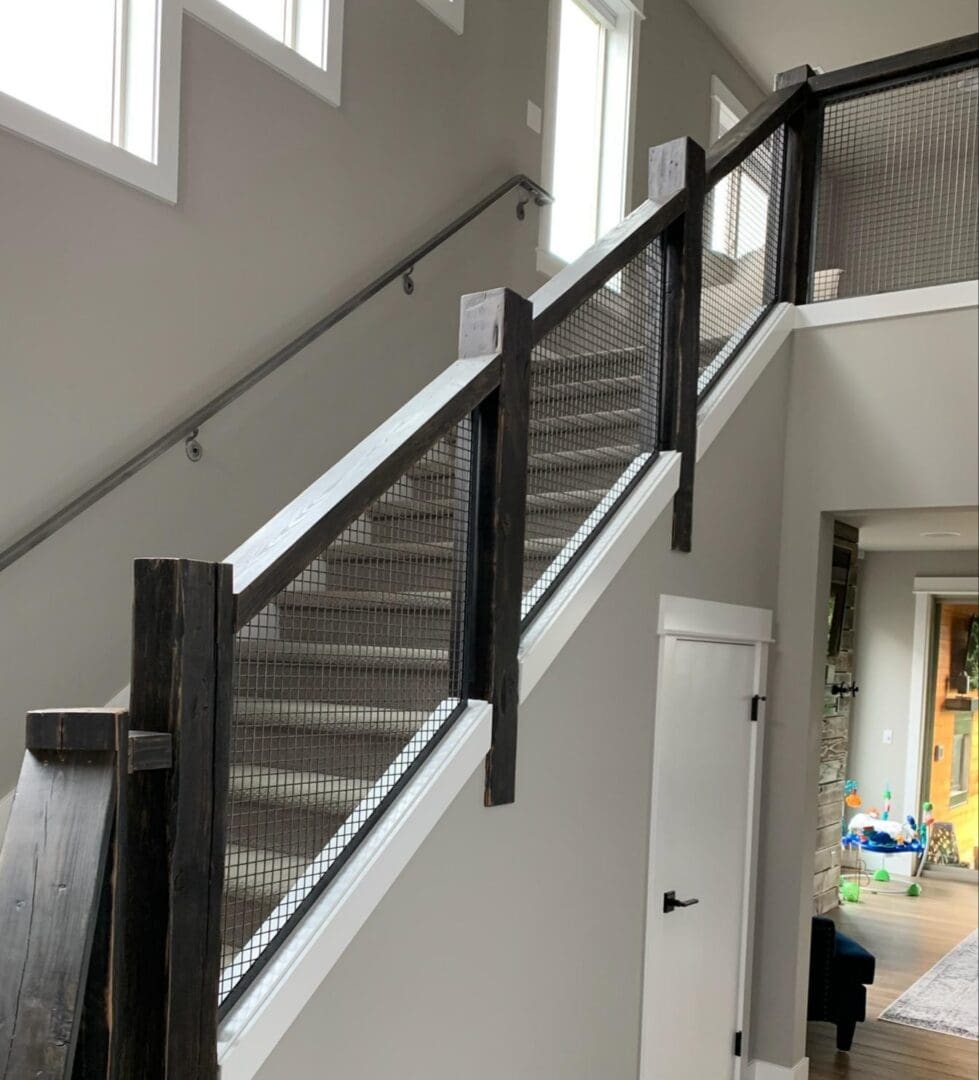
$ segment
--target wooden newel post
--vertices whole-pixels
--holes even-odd
[[[476,409],[474,432],[476,443],[475,500],[472,527],[474,561],[473,615],[470,623],[468,696],[491,701],[494,707],[492,743],[486,766],[485,804],[495,806],[514,802],[519,688],[518,648],[520,635],[526,505],[530,364],[532,341],[532,304],[507,288],[462,297],[459,358],[502,355],[500,386]]]
[[[220,962],[220,919],[230,747],[231,678],[233,649],[233,598],[230,566],[176,559],[142,559],[135,563],[133,659],[130,710],[132,732],[168,732],[172,740],[172,768],[164,772],[142,772],[132,775],[126,800],[127,844],[122,870],[125,893],[120,1011],[124,1030],[117,1052],[115,1077],[148,1080],[214,1079],[217,1075],[217,999]]]
[[[681,190],[686,189],[686,207],[683,214],[664,233],[664,297],[662,409],[660,423],[662,447],[681,452],[680,486],[674,500],[673,549],[685,552],[691,551],[697,432],[697,405],[700,347],[700,319],[705,187],[705,156],[703,148],[687,136],[652,148],[649,155],[649,199],[661,205]]]
[[[125,711],[108,709],[34,711],[27,716],[25,754],[0,855],[0,1079],[5,1080],[62,1080],[105,1076],[108,1051],[108,1018],[101,1004],[108,978],[110,958],[106,922],[112,885],[110,848],[115,822],[118,762],[125,759]],[[82,1018],[94,1000],[97,1012],[87,1024]]]
[[[812,253],[813,223],[819,126],[818,103],[811,91],[807,91],[802,106],[786,123],[786,135],[783,190],[781,212],[781,230],[776,299],[800,304],[809,300],[809,276]],[[816,73],[807,64],[776,75],[775,89],[780,90],[807,82]]]

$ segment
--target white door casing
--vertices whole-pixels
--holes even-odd
[[[734,1032],[743,1031],[742,1055],[747,1055],[756,867],[767,655],[771,637],[771,611],[663,595],[659,615],[659,656],[655,710],[640,1071],[641,1080],[702,1076],[740,1080],[743,1058],[734,1056]],[[666,914],[662,905],[666,891],[675,889],[678,899],[698,898],[698,905]],[[752,710],[755,694],[762,700]]]

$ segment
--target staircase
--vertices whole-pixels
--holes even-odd
[[[975,78],[979,40],[973,36],[834,73],[787,72],[772,96],[705,153],[688,138],[651,151],[649,200],[527,301],[506,289],[464,297],[458,360],[220,564],[178,559],[136,560],[132,676],[128,707],[30,713],[24,767],[0,859],[0,1077],[140,1076],[143,1080],[214,1079],[219,1011],[226,1015],[452,727],[472,706],[493,718],[484,797],[488,807],[514,800],[520,637],[663,450],[679,458],[672,544],[681,552],[692,546],[698,407],[773,305],[907,286],[910,266],[959,281],[976,276],[976,215],[940,198],[946,174],[974,193]],[[516,185],[544,200],[542,188],[518,176],[157,442],[0,556],[11,561],[180,439],[379,291]],[[919,143],[941,157],[935,175],[908,167],[921,147],[893,144],[887,170],[904,185],[900,207],[860,195],[860,215],[876,227],[902,225],[857,278],[846,231],[830,229],[869,174],[845,126],[825,121],[834,114],[923,133]],[[726,251],[711,251],[711,214],[743,185],[753,194],[725,202],[735,240]],[[941,228],[904,220],[924,192],[941,206]],[[949,101],[961,123],[948,133]]]
[[[455,608],[453,590],[464,567],[458,540],[466,536],[469,507],[454,492],[469,491],[472,448],[468,425],[461,425],[427,452],[335,542],[236,636],[235,687],[222,935],[223,995],[231,993],[245,965],[271,943],[294,912],[280,902],[308,876],[318,881],[337,856],[330,843],[368,817],[370,796],[391,786],[384,777],[431,717],[451,714],[461,673],[453,655]],[[551,342],[534,349],[531,372],[524,596],[540,593],[581,527],[640,458],[643,367],[650,359],[639,346],[575,355],[560,354]]]

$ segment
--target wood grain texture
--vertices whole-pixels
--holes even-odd
[[[582,304],[634,258],[682,214],[686,206],[686,191],[679,188],[663,201],[649,199],[601,238],[579,258],[561,270],[533,294],[533,343],[538,343],[548,332]]]
[[[808,95],[808,87],[803,83],[796,83],[776,90],[713,144],[706,156],[705,166],[707,187],[712,186],[740,165],[775,131],[797,113]]]
[[[114,751],[28,751],[25,755],[0,857],[0,1076],[5,1080],[52,1080],[70,1077],[78,1038],[91,950],[100,907],[100,897],[112,824],[115,783]]]
[[[937,880],[925,875],[921,897],[862,893],[860,903],[842,906],[831,915],[838,928],[875,954],[877,961],[875,982],[868,988],[867,1021],[858,1025],[851,1053],[836,1052],[834,1026],[822,1023],[809,1023],[807,1053],[810,1059],[809,1080],[974,1080],[979,1072],[979,1051],[975,1042],[880,1021],[878,1014],[977,926],[977,888],[973,885]]]
[[[953,39],[815,76],[810,80],[810,85],[815,92],[823,95],[850,92],[866,88],[874,83],[921,74],[949,64],[976,59],[979,55],[979,34],[971,34]]]
[[[391,487],[435,440],[474,409],[494,389],[500,378],[500,358],[492,351],[456,361],[232,553],[225,561],[233,565],[237,610],[235,627],[239,629],[294,578],[372,503]]]
[[[138,1076],[143,1080],[211,1079],[216,1077],[217,988],[220,945],[218,919],[223,870],[224,819],[228,779],[231,651],[233,646],[231,567],[185,560],[149,559],[136,560],[131,708],[134,730],[170,733],[174,766],[169,770],[147,770],[131,773],[126,810],[127,857],[123,867],[126,924],[120,995],[124,1036],[118,1053],[119,1077]]]
[[[533,329],[531,303],[509,289],[503,289],[464,298],[459,353],[482,349],[496,341],[501,349],[501,386],[480,405],[477,415],[477,502],[475,518],[475,570],[472,629],[472,663],[469,696],[491,701],[494,707],[492,741],[486,764],[485,805],[492,806],[510,804],[515,799],[520,628],[525,530],[529,417],[530,362]]]
[[[702,279],[704,201],[706,192],[704,151],[693,139],[681,138],[651,149],[649,164],[649,193],[651,201],[670,197],[671,192],[683,189],[686,193],[686,208],[682,217],[668,228],[665,234],[665,288],[666,316],[664,324],[664,441],[669,449],[679,450],[682,456],[679,488],[674,499],[673,550],[689,552],[692,546],[693,498],[696,463],[697,409],[700,350],[700,318]]]

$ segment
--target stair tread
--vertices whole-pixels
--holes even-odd
[[[338,540],[329,548],[329,561],[347,560],[386,561],[410,555],[425,559],[454,557],[456,549],[455,541],[373,543],[350,540]],[[558,553],[566,544],[566,539],[561,537],[528,539],[526,553],[547,556]]]
[[[353,809],[369,792],[373,785],[371,781],[322,773],[296,771],[255,765],[235,764],[230,768],[230,791],[233,798],[277,804],[300,805],[346,813]]]
[[[276,899],[299,878],[307,868],[307,860],[301,857],[228,843],[225,852],[225,891],[268,899]]]
[[[385,520],[400,517],[425,518],[441,518],[451,516],[457,511],[457,502],[448,499],[430,500],[420,504],[417,499],[405,498],[384,502],[382,512],[372,511],[372,519]],[[541,509],[552,509],[559,504],[572,508],[595,505],[608,494],[608,486],[597,488],[588,488],[529,493],[527,497],[527,509],[529,513]]]
[[[237,657],[244,659],[273,658],[277,661],[298,662],[321,659],[372,662],[380,660],[401,664],[417,664],[425,666],[448,666],[450,652],[446,649],[419,648],[397,646],[349,644],[300,641],[275,638],[240,637],[236,644]]]
[[[235,723],[251,720],[258,720],[283,726],[308,727],[322,726],[334,731],[369,734],[391,734],[412,735],[431,714],[428,709],[409,710],[356,705],[348,705],[312,700],[297,700],[238,698],[235,703],[234,715]]]
[[[532,474],[543,467],[605,464],[631,461],[639,452],[634,442],[596,447],[570,449],[528,454],[528,471]],[[423,458],[412,467],[412,475],[432,475],[447,476],[451,474],[453,467],[442,454],[429,459]]]
[[[336,607],[341,608],[361,608],[374,607],[442,611],[451,609],[452,595],[451,590],[415,590],[392,592],[369,590],[360,591],[347,589],[336,589],[310,590],[299,586],[289,585],[278,598],[279,605]]]

